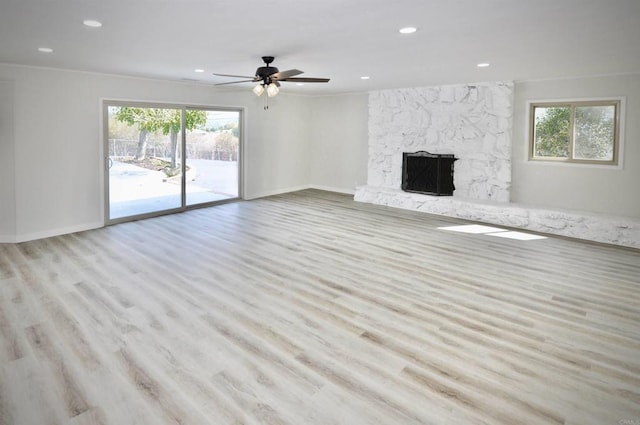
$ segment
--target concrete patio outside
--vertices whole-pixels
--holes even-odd
[[[181,187],[179,178],[167,179],[165,173],[118,161],[113,161],[109,173],[109,219],[115,219],[181,207]],[[238,162],[232,161],[193,159],[186,162],[191,171],[187,175],[188,179],[186,183],[186,206],[234,198],[238,197]]]

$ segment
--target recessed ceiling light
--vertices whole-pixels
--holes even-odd
[[[304,83],[298,82],[300,83],[296,83],[297,86],[304,86]]]
[[[53,49],[52,48],[44,47],[40,47],[37,49],[39,52],[46,53],[52,53],[53,51]]]
[[[370,76],[361,76],[360,79],[365,80],[369,80],[370,78]]]
[[[96,20],[95,20],[87,19],[89,20],[84,20],[83,23],[84,25],[89,27],[96,28],[102,27],[102,23]]]
[[[204,69],[196,68],[198,69],[194,69],[194,72],[199,73],[203,73],[205,72]]]
[[[402,34],[411,34],[416,32],[417,30],[417,28],[413,27],[406,27],[399,29],[399,31]]]
[[[478,67],[482,68],[487,67],[491,66],[490,65],[490,64],[485,62],[483,63],[478,63],[477,66]]]

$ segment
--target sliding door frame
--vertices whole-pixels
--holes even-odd
[[[244,166],[245,158],[244,151],[245,117],[245,107],[231,107],[193,104],[171,103],[102,99],[102,108],[103,159],[102,163],[104,180],[103,188],[104,210],[104,224],[109,225],[149,218],[228,203],[235,202],[244,198]],[[110,188],[109,161],[109,114],[107,109],[111,106],[150,108],[177,109],[181,111],[180,149],[181,153],[181,207],[111,219],[110,214],[110,201],[109,192]],[[186,205],[186,147],[187,135],[185,129],[185,118],[187,110],[218,111],[224,111],[237,112],[239,133],[238,142],[238,185],[236,197],[191,205]]]

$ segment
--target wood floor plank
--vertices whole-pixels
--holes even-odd
[[[561,238],[521,241],[445,231],[439,228],[467,223],[451,218],[357,203],[345,195],[311,190],[246,201],[18,244],[0,244],[0,425],[60,424],[65,425],[229,424],[381,425],[410,424],[527,424],[602,425],[640,422],[640,251]]]

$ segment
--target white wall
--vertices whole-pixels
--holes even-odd
[[[287,95],[285,87],[276,98],[269,98],[269,110],[263,110],[264,101],[263,97],[257,98],[252,92],[229,94],[228,98],[237,99],[242,96],[245,105],[249,105],[246,120],[248,124],[245,143],[245,175],[247,184],[244,198],[249,199],[306,188],[309,182],[309,168],[307,159],[310,151],[309,126],[311,97]]]
[[[311,144],[310,157],[310,182],[312,187],[347,193],[354,193],[356,186],[365,184],[367,179],[367,154],[368,132],[367,128],[368,112],[368,94],[364,93],[333,96],[314,97],[311,108],[310,135]]]
[[[277,98],[270,99],[270,109],[264,112],[262,99],[245,90],[224,91],[202,84],[162,81],[0,64],[0,241],[24,240],[101,226],[103,222],[103,177],[101,153],[101,99],[117,99],[241,107],[246,108],[245,183],[244,197],[248,199],[310,186],[348,192],[367,181],[368,121],[368,93],[315,97],[289,95],[283,90]],[[538,207],[607,213],[618,216],[640,217],[640,119],[640,75],[516,83],[513,143],[511,198],[513,202]],[[626,123],[624,169],[616,170],[556,166],[526,162],[526,101],[539,99],[600,97],[626,96]]]
[[[101,133],[101,99],[117,99],[241,107],[246,107],[245,160],[245,199],[307,186],[309,181],[309,164],[299,159],[309,157],[309,110],[310,98],[282,93],[270,101],[270,110],[263,111],[263,98],[256,98],[249,90],[235,91],[222,91],[206,85],[152,80],[0,64],[0,80],[13,82],[13,120],[4,108],[0,110],[2,118],[13,122],[14,184],[9,183],[10,176],[0,184],[4,215],[11,208],[11,194],[15,192],[15,214],[13,227],[10,216],[0,234],[13,231],[16,240],[25,240],[101,226],[103,222],[103,179]],[[8,161],[2,158],[0,165]]]
[[[14,89],[12,81],[0,81],[0,241],[4,240],[9,241],[13,240],[15,236],[15,197],[14,174],[14,151],[13,128],[13,106],[14,100],[13,91]]]
[[[517,83],[515,87],[515,99],[512,170],[512,202],[548,208],[568,209],[640,218],[640,118],[640,75],[602,77],[528,82]],[[527,128],[528,120],[527,101],[540,100],[595,98],[626,96],[626,113],[624,143],[624,162],[622,170],[610,168],[597,168],[585,166],[571,166],[527,161]]]

